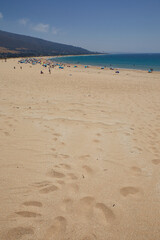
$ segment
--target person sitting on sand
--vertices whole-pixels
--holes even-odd
[[[43,74],[43,71],[41,71],[40,74]]]

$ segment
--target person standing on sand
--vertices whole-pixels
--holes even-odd
[[[51,74],[51,69],[49,67],[49,74]]]

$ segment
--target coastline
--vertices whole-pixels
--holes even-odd
[[[105,68],[103,70],[103,71],[106,70],[110,70],[111,67],[113,67],[113,70],[123,70],[121,71],[125,70],[128,71],[126,70],[137,71],[148,72],[149,68],[148,69],[130,68],[121,67],[115,66],[116,67],[111,66],[107,66],[101,65],[102,66],[98,65],[93,65],[78,63],[71,63],[55,61],[55,64],[56,63],[61,65],[62,63],[65,67],[65,65],[69,65],[74,67],[75,65],[84,67],[86,65],[91,68],[98,68],[96,69],[103,67]],[[89,55],[71,55],[63,56],[65,55],[59,56],[46,56],[36,57],[36,56],[31,57],[27,57],[9,58],[10,59],[28,59],[26,58],[31,59],[44,59],[44,61],[51,62],[49,61],[54,62],[52,59],[57,58],[72,57],[87,56],[108,55],[110,54],[91,54]],[[160,70],[155,70],[153,69],[152,75],[155,72],[160,73]],[[0,60],[4,60],[2,59],[0,59]]]
[[[140,66],[136,66],[138,67],[136,69],[134,65],[134,68],[130,66],[129,67],[125,67],[119,66],[119,63],[113,63],[111,64],[107,63],[99,64],[93,63],[95,64],[87,63],[79,63],[80,59],[79,61],[75,61],[75,63],[69,62],[65,61],[65,57],[67,60],[67,58],[74,57],[81,57],[79,58],[83,57],[98,56],[96,55],[101,56],[117,56],[115,55],[122,56],[126,56],[131,54],[110,54],[109,53],[107,54],[98,54],[82,55],[75,55],[59,56],[52,57],[49,59],[60,58],[64,58],[64,61],[63,62],[59,62],[58,59],[57,60],[58,63],[63,64],[81,65],[93,66],[98,67],[102,67],[107,68],[107,69],[111,67],[117,69],[117,70],[120,69],[124,69],[139,70],[146,71],[150,69],[151,68],[153,68],[154,71],[159,72],[160,72],[160,69],[154,69],[154,67],[149,67],[148,65],[148,67],[144,65],[143,68],[140,68]],[[152,54],[141,54],[144,55],[154,55]],[[142,55],[140,54],[132,54],[133,55]],[[146,69],[144,69],[145,66]],[[137,64],[132,64],[135,65]],[[109,65],[111,66],[108,66]]]
[[[90,68],[96,69],[99,70],[97,69],[104,71],[108,70],[113,71],[113,72],[117,70],[128,71],[143,72],[148,73],[148,70],[140,69],[124,68],[116,67],[115,66],[113,70],[110,70],[110,67],[104,67],[104,69],[101,69],[102,66],[90,65],[86,65]],[[54,62],[50,59],[55,58],[59,58],[59,56],[50,56],[48,59],[48,56],[36,57],[36,56],[34,57],[27,57],[21,58],[23,57],[13,58],[8,58],[7,61],[10,60],[16,60],[18,61],[22,59],[42,59],[40,60],[44,59],[44,61],[49,62]],[[55,61],[56,64],[64,65],[65,66],[69,65],[73,67],[76,65],[82,68],[86,67],[85,66],[85,64],[76,63],[78,64],[71,63],[61,62]],[[160,71],[157,70],[156,72],[156,70],[152,72],[152,74],[159,73],[160,73]],[[76,56],[74,55],[68,55],[66,57],[74,56],[72,57]],[[4,59],[0,59],[0,61],[4,61]],[[84,55],[82,56],[86,56],[88,55]],[[79,56],[79,55],[75,55],[77,56]],[[65,56],[60,56],[63,57]],[[92,56],[91,54],[90,56]]]

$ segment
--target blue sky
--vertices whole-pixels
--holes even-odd
[[[64,43],[82,47],[91,50],[109,52],[147,52],[160,53],[160,0],[131,0],[80,0],[79,1],[73,0],[26,0],[1,0],[0,5],[0,29],[6,31],[37,37],[56,42]]]

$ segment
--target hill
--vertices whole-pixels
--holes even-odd
[[[42,39],[37,38],[18,34],[6,32],[0,30],[0,58],[8,57],[12,57],[33,56],[45,56],[66,55],[75,55],[88,54],[92,54],[93,52],[88,51],[88,50],[70,45],[62,44],[44,40]]]

